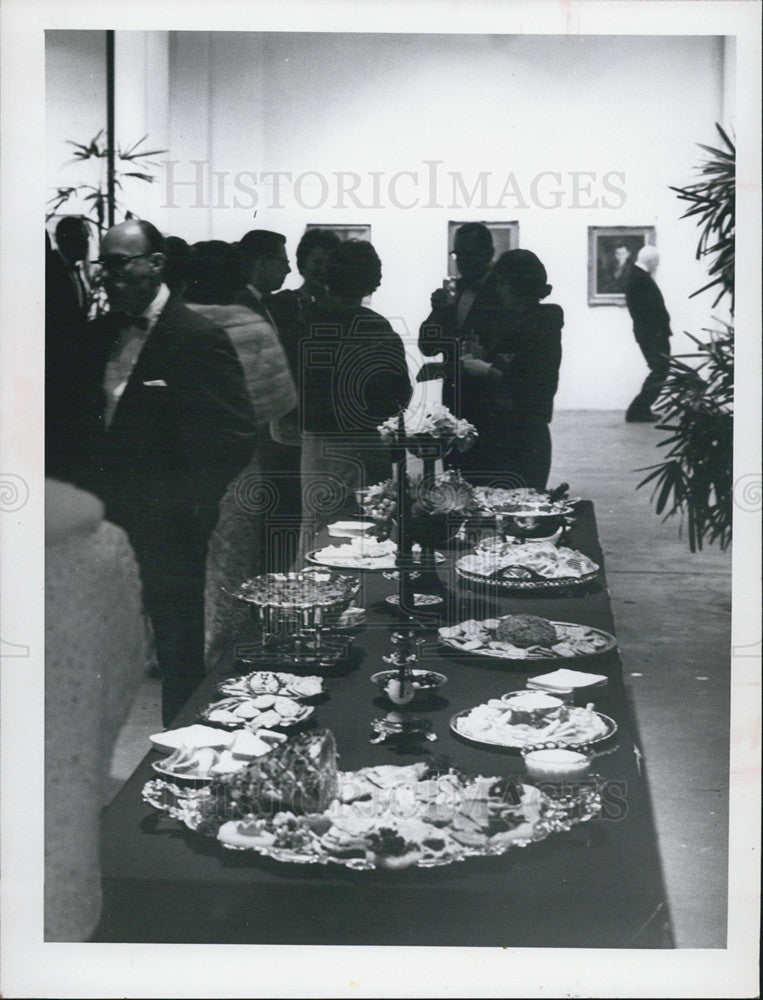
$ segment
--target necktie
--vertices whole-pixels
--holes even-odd
[[[75,290],[80,308],[84,309],[87,303],[87,297],[85,285],[79,269],[76,264],[70,267],[70,274]]]

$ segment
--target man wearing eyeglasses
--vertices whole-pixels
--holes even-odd
[[[163,237],[150,222],[133,219],[112,228],[103,239],[99,261],[111,311],[90,325],[93,396],[102,428],[94,462],[93,487],[105,502],[107,517],[126,528],[140,566],[145,606],[153,625],[162,680],[162,714],[167,726],[204,676],[204,585],[207,542],[217,518],[217,505],[228,483],[251,457],[255,442],[256,424],[240,364],[227,334],[195,313],[170,293],[162,278],[166,257]]]

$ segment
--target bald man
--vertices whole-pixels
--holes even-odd
[[[638,394],[627,409],[625,418],[627,422],[655,422],[657,418],[650,408],[659,396],[668,373],[670,361],[670,317],[667,311],[662,294],[653,277],[659,265],[659,254],[655,247],[646,244],[639,252],[631,272],[626,289],[626,303],[633,322],[634,335],[649,368],[649,372]]]
[[[108,518],[126,529],[140,566],[145,608],[152,621],[162,682],[162,715],[167,726],[204,676],[204,591],[207,542],[218,516],[218,504],[229,482],[250,459],[256,440],[256,423],[239,359],[226,333],[186,307],[180,299],[171,294],[162,278],[167,252],[162,235],[147,221],[131,220],[109,229],[101,244],[100,266],[112,311],[90,324],[92,394],[100,425],[92,488],[105,501]]]

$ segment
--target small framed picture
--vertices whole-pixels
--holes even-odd
[[[328,230],[334,232],[343,241],[354,239],[358,240],[371,241],[371,226],[358,224],[357,225],[337,224],[313,224],[311,223],[306,225],[306,231],[315,229]]]
[[[588,302],[589,306],[606,305],[625,306],[625,292],[630,273],[639,251],[645,244],[654,245],[656,237],[655,227],[649,226],[641,227],[620,226],[616,227],[588,227]]]
[[[505,251],[518,248],[519,244],[519,221],[491,222],[481,220],[448,221],[448,246],[447,273],[449,277],[454,278],[458,276],[458,272],[453,252],[455,235],[456,231],[467,221],[479,221],[490,230],[495,248],[494,261]]]

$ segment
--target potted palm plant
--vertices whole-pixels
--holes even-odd
[[[720,125],[715,124],[721,140],[719,148],[698,144],[709,156],[699,167],[700,180],[683,188],[671,187],[680,200],[689,204],[682,218],[695,218],[701,230],[695,257],[708,260],[709,281],[694,293],[692,297],[710,289],[718,290],[712,308],[727,296],[731,321],[714,320],[716,326],[703,329],[701,337],[687,334],[698,348],[693,353],[671,357],[668,376],[655,409],[661,414],[658,429],[669,433],[657,445],[667,450],[663,461],[640,471],[649,472],[636,488],[652,484],[656,512],[668,518],[678,514],[686,525],[690,551],[701,550],[704,542],[717,543],[726,550],[732,539],[733,448],[735,191],[735,144]]]
[[[74,146],[73,159],[77,164],[95,163],[97,167],[95,179],[74,184],[58,186],[48,201],[46,223],[66,215],[66,206],[73,201],[83,203],[87,206],[87,213],[82,217],[94,229],[99,243],[108,226],[109,210],[109,186],[107,180],[107,168],[110,152],[103,128],[86,144],[68,140],[68,145]],[[155,178],[150,171],[156,164],[150,158],[167,151],[145,148],[146,135],[125,149],[119,146],[114,150],[114,218],[118,214],[125,220],[135,217],[122,202],[125,181],[129,178],[152,184]],[[89,311],[91,317],[105,310],[105,297],[98,274],[90,274],[88,280]]]

